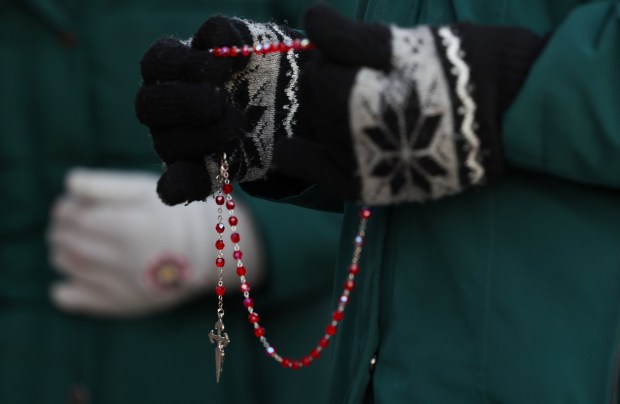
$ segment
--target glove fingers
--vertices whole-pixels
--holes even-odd
[[[319,4],[308,9],[304,18],[304,26],[310,40],[316,45],[318,49],[330,58],[345,65],[354,66],[365,66],[378,69],[388,70],[391,64],[391,33],[387,26],[378,24],[358,23],[343,17],[333,8],[323,4]]]
[[[117,250],[118,246],[113,246],[110,241],[67,226],[57,226],[49,235],[49,243],[51,250],[50,261],[59,272],[68,275],[81,278],[88,277],[94,268],[105,266],[106,267],[115,267],[116,263],[110,262],[118,255]]]
[[[220,85],[229,79],[234,72],[244,67],[246,62],[240,58],[236,59],[228,58],[218,58],[206,50],[202,51],[193,49],[187,44],[175,38],[160,38],[145,53],[140,62],[141,72],[145,85],[171,81],[182,81],[198,83],[203,82],[209,82]]]
[[[99,288],[82,282],[63,283],[53,285],[51,291],[51,298],[53,303],[61,309],[70,312],[78,312],[92,314],[109,314],[120,311],[117,303],[117,299],[113,299],[106,297],[104,292]]]
[[[243,125],[244,119],[241,113],[235,107],[229,106],[225,110],[222,117],[207,126],[186,126],[155,128],[151,130],[154,147],[160,159],[169,164],[182,160],[201,162],[204,160],[204,156],[221,151],[243,135]]]
[[[156,177],[152,174],[133,172],[126,172],[107,170],[93,170],[85,168],[73,168],[67,175],[65,181],[66,188],[69,194],[93,203],[121,202],[132,202],[145,199],[155,193],[156,185]]]
[[[166,127],[182,125],[205,125],[217,119],[222,115],[226,102],[226,94],[217,87],[212,84],[205,83],[201,84],[195,84],[179,82],[171,82],[166,84],[144,86],[139,89],[135,103],[136,113],[140,122],[151,128],[158,127]]]
[[[175,205],[183,203],[188,203],[196,201],[203,201],[212,193],[214,188],[205,166],[203,162],[179,161],[168,166],[167,169],[158,181],[157,190],[158,194],[163,202],[168,205]]]
[[[82,251],[89,256],[98,256],[105,259],[110,250],[119,246],[118,236],[134,226],[139,226],[143,224],[136,221],[135,209],[145,207],[145,202],[128,209],[126,205],[105,203],[92,203],[75,198],[66,198],[57,203],[53,213],[53,222],[49,232],[51,242],[58,243],[63,247],[69,247],[77,251]],[[98,252],[99,244],[113,245],[102,252]],[[150,192],[155,195],[155,182]]]
[[[63,282],[52,286],[51,293],[52,300],[56,306],[63,310],[71,312],[100,315],[117,316],[136,314],[133,307],[127,307],[124,301],[118,297],[119,293],[113,290],[111,291],[96,284],[92,284],[85,282]]]
[[[252,36],[247,26],[241,20],[220,15],[216,15],[206,20],[194,35],[191,42],[192,49],[205,51],[216,47],[233,46],[252,45]]]
[[[55,204],[52,212],[53,221],[50,230],[50,235],[54,234],[65,227],[95,232],[103,225],[109,225],[123,220],[124,218],[119,215],[121,211],[117,205],[108,205],[92,203],[88,201],[75,197],[70,196],[59,199]]]
[[[334,194],[348,200],[355,200],[359,194],[359,182],[352,177],[354,170],[353,161],[335,152],[331,148],[301,139],[283,139],[278,144],[274,158],[278,170],[290,176],[318,184]]]
[[[135,284],[127,285],[120,282],[115,282],[104,285],[91,284],[87,282],[63,282],[53,285],[50,291],[52,302],[61,309],[70,312],[112,317],[130,317],[158,311],[175,304],[180,303],[192,296],[183,289],[166,290],[164,294],[157,290],[153,290],[144,295],[141,291],[147,291],[142,287],[136,289]]]

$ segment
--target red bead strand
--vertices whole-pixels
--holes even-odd
[[[248,57],[253,54],[260,55],[267,55],[273,53],[286,53],[290,51],[302,51],[314,49],[316,47],[307,39],[296,39],[291,41],[257,44],[252,46],[244,45],[240,47],[234,46],[225,46],[212,48],[207,51],[217,57],[234,57],[241,56]]]
[[[320,357],[321,351],[327,348],[331,339],[336,335],[339,323],[343,320],[346,307],[351,293],[355,285],[355,278],[359,271],[358,262],[364,245],[367,222],[371,216],[371,210],[363,206],[360,211],[360,222],[354,242],[354,249],[346,280],[336,309],[331,316],[331,322],[326,326],[323,336],[309,354],[299,360],[287,358],[278,354],[276,350],[265,337],[266,331],[259,323],[260,318],[254,308],[254,302],[250,295],[251,288],[246,278],[246,269],[242,261],[242,255],[239,243],[240,239],[237,229],[238,218],[234,214],[235,205],[232,196],[233,187],[226,176],[222,184],[228,210],[231,234],[230,238],[234,245],[233,257],[237,264],[237,274],[239,278],[244,299],[243,303],[248,311],[248,321],[253,326],[254,334],[260,341],[264,347],[267,354],[278,362],[285,368],[296,370],[309,366],[312,362]]]
[[[226,200],[219,189],[215,197],[215,201],[218,206],[218,220],[215,228],[217,233],[217,239],[215,246],[218,251],[215,261],[215,263],[218,273],[218,281],[215,288],[215,292],[218,297],[220,304],[223,304],[223,296],[226,290],[223,284],[222,273],[225,262],[224,257],[223,259],[225,244],[223,240],[223,234],[225,230],[225,227],[223,223],[222,210],[222,206]]]

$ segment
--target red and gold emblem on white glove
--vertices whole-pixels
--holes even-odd
[[[175,255],[170,253],[165,253],[149,264],[145,274],[145,282],[148,287],[158,292],[165,292],[179,288],[187,282],[190,276],[190,268],[187,259]]]

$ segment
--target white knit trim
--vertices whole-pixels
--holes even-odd
[[[284,120],[284,126],[287,138],[293,138],[293,127],[295,115],[299,107],[299,102],[297,98],[299,75],[298,53],[288,51],[286,56],[290,69],[291,70],[286,72],[286,76],[291,78],[290,79],[285,91],[289,104],[282,107],[287,110],[286,116]],[[274,24],[273,29],[283,38],[283,42],[292,42],[292,38],[284,33]]]
[[[272,161],[275,131],[275,104],[278,79],[280,68],[280,56],[276,53],[266,55],[252,55],[246,67],[231,78],[225,85],[226,89],[232,94],[239,90],[241,83],[247,83],[248,93],[248,107],[259,107],[265,110],[262,116],[247,135],[254,145],[260,158],[260,165],[252,164],[247,164],[247,171],[244,177],[237,180],[242,181],[251,181],[264,177]],[[278,41],[277,35],[269,25],[257,23],[241,19],[248,29],[255,44],[273,43]],[[231,156],[231,159],[238,158],[242,156]],[[240,152],[245,155],[245,151]]]
[[[455,139],[454,122],[449,87],[440,62],[430,28],[423,26],[413,29],[403,29],[392,27],[392,69],[387,73],[363,67],[355,79],[350,98],[350,123],[361,182],[361,197],[364,202],[377,205],[409,201],[422,201],[460,192],[462,187],[459,178],[459,162]],[[369,129],[377,128],[389,134],[383,114],[389,107],[397,116],[399,133],[392,135],[391,141],[397,146],[392,150],[385,150],[371,140],[367,133]],[[412,133],[406,133],[406,115],[403,109],[412,94],[417,94],[420,110],[420,115]],[[425,147],[415,147],[426,119],[438,118],[438,122],[431,139]],[[420,159],[431,160],[445,172],[440,175],[429,174],[419,163]],[[372,174],[380,164],[396,161],[394,171],[383,176]],[[399,176],[404,177],[405,184],[395,194],[390,185]],[[426,179],[430,186],[430,191],[423,188],[413,178],[413,172]]]
[[[438,35],[442,37],[446,46],[446,57],[454,66],[457,80],[456,85],[456,93],[462,105],[463,111],[463,119],[460,127],[461,131],[469,145],[468,156],[466,160],[466,165],[470,169],[469,176],[472,184],[478,184],[482,182],[484,178],[484,169],[480,161],[480,152],[481,146],[479,138],[474,131],[476,104],[468,90],[470,82],[470,69],[463,59],[462,54],[460,38],[454,34],[450,28],[443,27],[438,30]]]

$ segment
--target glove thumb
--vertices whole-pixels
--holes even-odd
[[[352,21],[342,16],[332,7],[324,4],[320,4],[307,9],[304,18],[304,28],[309,38],[324,55],[342,64],[350,66],[365,66],[377,69],[388,70],[391,65],[391,34],[389,29],[386,25],[360,23]]]
[[[205,165],[197,162],[189,161],[178,161],[168,166],[167,170],[162,175],[157,184],[157,192],[161,200],[166,204],[171,206],[183,203],[190,203],[196,201],[203,201],[212,193],[214,188]]]

